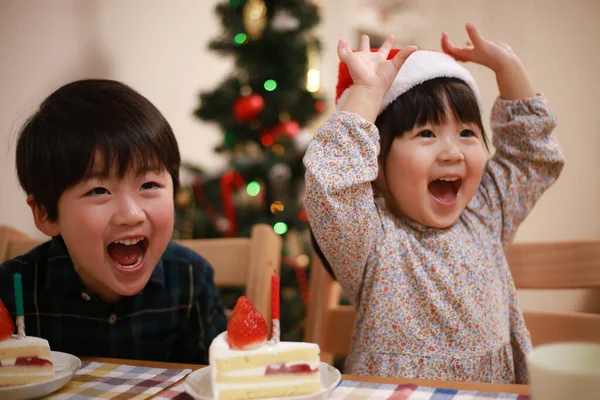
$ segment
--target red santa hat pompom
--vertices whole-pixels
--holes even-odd
[[[481,97],[475,81],[470,72],[450,56],[444,53],[438,51],[424,50],[418,50],[410,55],[402,66],[384,99],[380,111],[380,113],[396,99],[401,95],[416,86],[426,81],[433,79],[442,77],[455,78],[462,80],[473,90],[481,111],[482,107]],[[339,109],[348,95],[350,87],[353,83],[346,64],[339,62],[338,80],[336,88],[336,104]],[[387,59],[393,58],[401,49],[391,49]],[[373,49],[370,51],[377,51],[377,49]]]

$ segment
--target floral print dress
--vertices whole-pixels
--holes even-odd
[[[528,379],[525,357],[532,346],[517,300],[515,288],[503,249],[513,238],[518,227],[543,193],[558,177],[565,162],[553,130],[557,122],[542,95],[514,102],[497,98],[493,108],[491,122],[495,155],[488,161],[480,187],[456,223],[447,229],[431,228],[394,215],[374,201],[371,183],[377,176],[379,147],[377,127],[351,112],[335,112],[319,130],[310,145],[304,160],[307,169],[305,204],[314,234],[343,288],[355,305],[357,313],[349,355],[346,360],[345,372],[351,374],[430,379],[508,383],[525,383]]]

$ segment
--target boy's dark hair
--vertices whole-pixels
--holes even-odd
[[[439,124],[447,120],[445,105],[447,101],[453,115],[458,122],[474,123],[480,128],[485,146],[489,151],[489,143],[482,122],[482,118],[478,102],[474,93],[467,83],[457,78],[446,78],[442,77],[429,80],[416,86],[400,96],[383,111],[379,115],[375,123],[379,131],[380,139],[380,152],[377,163],[385,169],[386,159],[395,138],[400,136],[417,126],[429,123]],[[320,259],[326,271],[335,279],[334,272],[311,231],[311,240],[316,254]]]
[[[172,176],[174,195],[179,187],[180,155],[176,139],[170,126],[158,109],[147,99],[125,84],[110,80],[79,80],[63,86],[48,96],[21,129],[16,148],[16,166],[20,184],[28,195],[32,195],[37,205],[45,210],[50,220],[55,221],[58,216],[57,207],[58,199],[66,189],[89,177],[93,171],[94,158],[98,153],[104,162],[103,176],[108,176],[113,165],[118,167],[118,173],[121,178],[132,168],[140,174],[152,169],[167,170]]]
[[[429,80],[416,86],[400,96],[383,111],[379,115],[375,123],[380,133],[380,153],[378,158],[379,164],[385,170],[385,161],[395,138],[402,135],[407,131],[412,130],[415,126],[424,125],[428,123],[439,124],[447,120],[445,107],[446,101],[456,120],[465,123],[474,123],[480,128],[485,146],[489,150],[488,140],[482,122],[482,117],[476,96],[467,83],[459,79],[442,77]]]

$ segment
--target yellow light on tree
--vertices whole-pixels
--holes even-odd
[[[297,265],[303,268],[307,268],[310,262],[310,261],[309,257],[305,254],[302,254],[296,258],[296,261]]]
[[[317,69],[310,69],[307,73],[307,82],[306,87],[307,91],[311,92],[313,93],[318,91],[320,87],[320,71]]]
[[[319,91],[320,87],[320,58],[319,51],[317,47],[317,43],[316,38],[312,37],[307,40],[307,60],[306,83],[306,90],[312,93]]]
[[[256,40],[260,39],[267,23],[267,9],[264,0],[247,0],[243,10],[243,21],[245,29],[252,40]]]
[[[259,194],[260,190],[260,185],[258,182],[254,181],[251,182],[247,184],[246,190],[248,195],[253,197]]]
[[[284,205],[280,201],[276,201],[271,204],[270,209],[273,214],[276,214],[280,212],[284,211]]]
[[[274,224],[274,232],[277,234],[282,235],[286,233],[288,229],[287,224],[286,224],[283,222],[278,222]]]
[[[285,151],[283,146],[280,144],[273,145],[272,152],[278,156],[282,156],[283,155]]]

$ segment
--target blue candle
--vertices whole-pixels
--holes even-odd
[[[22,284],[21,275],[17,273],[13,275],[14,286],[15,296],[16,310],[17,316],[16,321],[18,333],[18,338],[21,339],[25,338],[25,329],[24,312],[23,299]]]
[[[20,316],[24,316],[23,296],[21,275],[17,273],[13,275],[14,281],[15,300],[16,306],[16,313],[18,317]]]

